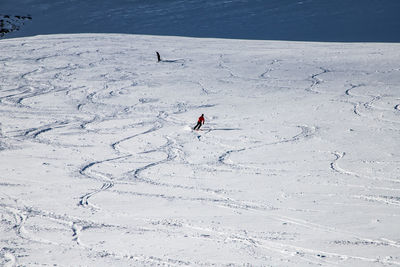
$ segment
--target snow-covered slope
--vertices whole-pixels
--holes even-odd
[[[2,15],[17,16],[31,16],[32,20],[18,20],[16,24],[19,30],[5,36],[10,38],[46,34],[73,33],[121,33],[201,37],[278,40],[317,41],[376,42],[400,42],[400,1],[396,0],[246,0],[171,0],[165,1],[143,0],[0,0],[0,32]],[[19,26],[24,23],[23,27]]]
[[[124,35],[93,35],[53,35],[0,41],[0,123],[0,264],[28,266],[45,265],[74,266],[213,265],[331,266],[377,266],[400,265],[400,167],[400,108],[400,44],[357,44],[299,43],[205,39]],[[206,123],[200,132],[190,130],[201,113],[205,113]],[[159,51],[165,61],[156,63],[155,51]]]

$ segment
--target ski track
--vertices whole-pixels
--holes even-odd
[[[296,126],[301,129],[300,133],[290,138],[285,138],[281,140],[274,142],[272,142],[255,146],[251,146],[243,148],[237,149],[229,150],[220,155],[218,159],[218,162],[225,165],[230,165],[228,166],[234,167],[234,164],[228,163],[226,163],[227,158],[233,153],[238,153],[247,150],[249,150],[261,148],[265,146],[277,145],[286,143],[295,142],[301,139],[312,138],[310,137],[314,136],[318,128],[317,127],[301,126]]]
[[[94,252],[102,257],[111,257],[119,260],[122,258],[132,262],[144,264],[159,264],[172,266],[191,265],[193,263],[171,258],[162,258],[154,256],[150,256],[130,254],[126,254],[115,251],[100,250],[82,244],[81,239],[82,231],[91,228],[103,228],[127,230],[127,228],[116,225],[112,225],[88,221],[64,215],[59,215],[52,212],[45,211],[30,207],[21,207],[8,206],[0,203],[0,208],[4,209],[6,212],[12,214],[15,220],[15,224],[13,228],[18,236],[24,239],[37,243],[47,245],[54,245],[63,249],[74,249],[76,244],[82,249],[86,250],[89,254]],[[72,232],[71,237],[71,243],[57,243],[43,239],[34,237],[25,229],[24,224],[28,216],[33,217],[37,216],[50,221],[54,221],[63,225]],[[2,255],[7,258],[9,266],[15,266],[17,259],[11,252],[6,252]]]
[[[6,262],[2,262],[4,263],[4,267],[13,267],[18,266],[18,264],[15,255],[9,251],[8,250],[7,248],[2,248],[2,251],[0,251],[0,256],[4,256],[3,257],[5,261]]]
[[[354,195],[353,197],[358,199],[362,199],[367,201],[384,203],[385,204],[397,206],[400,206],[400,200],[398,197],[388,196],[382,196],[364,195]]]
[[[345,152],[339,153],[341,152],[335,152],[331,153],[335,156],[335,159],[331,162],[330,167],[333,171],[343,174],[356,177],[357,178],[362,178],[371,180],[384,181],[394,183],[400,183],[400,180],[390,179],[378,177],[372,177],[364,175],[359,174],[355,172],[349,171],[344,169],[339,166],[338,165],[338,161],[342,159],[343,159],[346,154]]]
[[[202,91],[202,93],[206,95],[210,95],[212,92],[204,86],[201,82],[197,82],[197,83],[200,87]]]
[[[280,62],[282,60],[275,59],[273,60],[269,63],[269,67],[267,67],[267,70],[258,76],[261,78],[266,79],[269,77],[266,77],[268,73],[272,72],[274,70],[273,65],[274,65]]]
[[[238,242],[251,246],[275,252],[292,257],[296,257],[296,261],[301,260],[307,263],[321,264],[319,263],[338,265],[338,261],[342,263],[349,259],[358,260],[367,263],[372,263],[377,261],[377,259],[357,256],[348,254],[343,254],[311,249],[304,247],[287,244],[275,241],[271,241],[266,239],[261,239],[255,236],[232,234],[222,230],[217,230],[209,228],[203,228],[199,226],[185,225],[186,227],[211,233],[211,235],[214,239],[227,240]],[[393,245],[398,248],[398,244],[390,240],[378,241],[367,239],[360,239],[369,242],[377,242],[378,244]],[[389,260],[382,260],[387,264],[400,265],[400,262]],[[291,223],[305,224],[300,221],[293,221],[292,219]],[[283,220],[290,221],[290,218],[280,218]],[[328,261],[328,259],[334,260],[336,261]],[[330,229],[326,229],[324,230],[330,231]]]
[[[156,123],[154,126],[147,130],[143,132],[127,137],[117,141],[111,144],[112,149],[116,151],[117,153],[121,153],[121,152],[118,148],[119,145],[124,142],[132,139],[139,136],[148,134],[156,131],[162,128],[163,127],[161,123]]]
[[[35,237],[32,235],[26,230],[24,225],[29,215],[15,208],[2,205],[0,205],[0,207],[2,207],[6,213],[12,214],[13,217],[15,222],[13,228],[17,236],[23,239],[28,240],[32,242],[41,243],[45,244],[58,245],[56,242],[54,242],[44,239]]]
[[[291,257],[296,256],[296,258],[309,263],[316,263],[321,262],[321,258],[334,259],[339,258],[341,262],[350,259],[359,260],[365,262],[375,262],[376,259],[343,254],[334,253],[311,249],[299,246],[295,246],[275,241],[271,241],[254,236],[242,235],[236,233],[232,234],[224,230],[217,230],[186,223],[182,226],[196,230],[200,230],[203,232],[210,232],[212,235],[202,235],[202,238],[208,239],[219,240],[226,242],[238,242],[252,247],[256,247],[283,254]],[[80,237],[82,230],[88,227],[116,227],[114,226],[101,224],[99,225],[95,223],[58,215],[51,213],[36,210],[32,208],[24,208],[25,212],[29,212],[33,216],[37,215],[49,217],[51,219],[61,220],[67,225],[71,225],[71,229],[73,233],[71,241],[76,243],[93,252],[93,248],[87,248],[81,244]],[[140,262],[145,262],[149,261],[155,263],[173,263],[178,265],[190,265],[194,263],[179,260],[169,259],[163,259],[156,257],[148,257],[129,255],[122,255],[108,251],[99,251],[99,253],[106,253],[106,256],[117,257],[121,257]],[[26,217],[19,214],[22,213],[14,208],[6,207],[6,208],[16,215],[16,230],[19,234],[22,232],[26,233],[23,224]],[[301,225],[315,229],[321,228],[321,226],[300,220],[287,217],[278,216],[277,219],[283,221]],[[360,240],[399,247],[399,244],[391,240],[378,240],[364,239],[360,238]],[[388,260],[384,260],[388,264],[392,264],[399,265],[399,262]],[[322,227],[323,231],[336,231],[338,230]],[[37,239],[32,239],[36,242],[44,242]],[[324,263],[330,263],[329,261],[323,260]],[[66,246],[57,243],[58,246]],[[0,207],[6,206],[2,205]]]
[[[310,78],[312,83],[309,87],[305,89],[308,92],[316,94],[320,94],[320,92],[315,90],[316,87],[320,85],[323,81],[323,80],[318,77],[326,73],[330,72],[331,71],[322,67],[320,67],[321,71],[321,72],[314,74],[312,74]]]
[[[385,96],[383,95],[358,95],[353,93],[352,91],[357,88],[364,87],[367,85],[365,84],[350,84],[351,87],[345,91],[345,95],[354,98],[369,98],[369,100],[367,101],[363,101],[353,102],[349,101],[347,102],[353,105],[353,113],[358,116],[361,116],[366,117],[370,119],[377,120],[387,123],[394,124],[400,124],[400,121],[396,121],[384,119],[383,117],[372,117],[371,119],[371,115],[364,115],[366,114],[360,112],[361,107],[362,108],[367,111],[371,111],[378,110],[373,104],[376,102],[380,101]],[[399,110],[399,106],[400,104],[394,106],[394,110]],[[392,109],[380,109],[383,111],[389,112]]]
[[[166,158],[162,160],[153,162],[150,163],[129,173],[126,179],[136,181],[158,186],[183,189],[188,190],[203,191],[203,192],[219,194],[222,190],[216,190],[208,188],[200,188],[192,186],[188,186],[177,184],[166,183],[162,182],[158,182],[149,178],[143,177],[141,173],[151,168],[159,165],[168,163],[168,162],[172,161],[178,157],[177,149],[172,147],[175,142],[168,138],[168,142],[164,145],[158,148],[153,151],[146,152],[144,153],[158,152],[162,152],[166,154]]]
[[[223,58],[227,56],[220,53],[219,57],[218,68],[228,73],[230,77],[225,77],[222,81],[225,79],[232,79],[246,81],[251,81],[265,83],[266,79],[265,75],[269,72],[273,70],[274,69],[270,69],[263,73],[253,78],[253,77],[242,76],[238,74],[235,73],[228,65],[229,61],[228,61]],[[277,62],[282,61],[280,60],[273,60],[270,64],[271,66]],[[231,82],[233,81],[228,81]]]
[[[386,239],[377,240],[360,236],[356,234],[338,229],[332,227],[310,222],[305,220],[292,217],[274,214],[278,209],[269,207],[263,208],[259,206],[255,205],[251,205],[245,206],[235,204],[237,205],[228,205],[226,206],[235,209],[239,208],[244,210],[256,212],[257,213],[262,212],[264,216],[266,216],[274,220],[282,222],[300,226],[315,231],[319,231],[324,233],[328,233],[343,234],[361,241],[369,242],[386,246],[392,246],[396,248],[400,248],[400,243],[392,240]],[[299,251],[311,251],[313,256],[318,254],[333,255],[340,257],[359,259],[373,262],[377,260],[375,259],[345,255],[335,254],[336,253],[323,252],[316,250],[306,249],[301,247],[282,244],[285,247],[289,247],[294,248],[292,255],[297,253]],[[395,264],[400,264],[399,262],[391,262]],[[275,241],[273,245],[276,245]],[[264,213],[267,211],[269,213]]]
[[[351,102],[349,101],[347,102],[353,105],[353,113],[358,116],[362,116],[361,115],[358,109],[359,109],[359,106],[362,105],[362,102]],[[351,88],[350,88],[345,91],[345,95],[352,97],[354,96],[351,93],[352,90],[359,87],[364,86],[363,84],[356,85],[350,84]]]
[[[100,161],[91,162],[83,167],[79,171],[79,173],[87,178],[93,179],[97,181],[101,181],[103,183],[100,189],[95,190],[87,193],[81,196],[80,200],[78,205],[81,206],[85,207],[90,206],[95,210],[99,209],[98,208],[98,207],[88,203],[89,198],[96,194],[101,193],[99,192],[105,191],[113,187],[114,185],[114,181],[110,177],[108,181],[104,181],[104,177],[100,178],[97,177],[92,175],[87,174],[87,171],[93,166],[107,162],[114,161],[131,157],[133,155],[127,155],[118,157],[115,158],[111,158]]]
[[[76,223],[73,223],[71,228],[73,232],[72,239],[74,242],[75,240],[78,245],[82,245],[80,238],[81,234],[81,229],[82,231],[83,227]]]
[[[170,149],[172,142],[169,138],[166,144],[152,151],[141,152],[141,153],[162,152],[167,153],[167,158],[163,160],[150,163],[142,167],[137,169],[132,172],[136,182],[139,181],[149,184],[160,186],[178,188],[193,190],[194,188],[185,186],[156,182],[150,179],[141,177],[139,174],[145,170],[158,165],[166,163],[177,157],[171,153],[172,149]],[[119,147],[122,143],[130,140],[139,136],[144,136],[163,128],[163,123],[161,122],[169,116],[166,112],[161,111],[156,117],[153,127],[145,131],[124,138],[112,143],[110,146],[117,154],[121,154]],[[107,190],[114,186],[114,181],[110,181],[103,182],[103,183],[100,189],[89,192],[80,197],[79,206],[90,207],[94,211],[99,210],[100,208],[88,202],[89,198],[97,194]],[[121,157],[107,159],[105,160],[92,162],[84,166],[79,172],[80,174],[92,179],[93,177],[86,174],[87,170],[95,165],[124,158],[129,158],[133,156],[133,154],[129,154]],[[81,124],[81,128],[86,128],[87,124],[98,120],[98,117],[88,122]],[[216,193],[220,190],[202,189],[202,191],[212,192]],[[203,107],[211,107],[215,105],[203,105]],[[94,94],[91,94],[90,100]],[[186,108],[183,112],[187,112]],[[94,178],[96,180],[100,179]]]
[[[268,241],[255,237],[242,236],[235,234],[236,235],[231,235],[224,232],[212,230],[208,228],[203,230],[213,232],[213,235],[224,236],[223,240],[230,240],[244,243],[248,245],[265,249],[285,255],[295,256],[301,260],[310,263],[319,264],[321,258],[331,258],[342,261],[345,261],[349,259],[359,260],[365,262],[376,262],[376,259],[356,256],[352,255],[334,253],[297,246],[275,242]],[[357,236],[357,235],[325,226],[285,216],[273,215],[266,215],[271,218],[286,223],[288,222],[294,225],[298,225],[316,231],[345,234],[349,236],[365,242],[370,242],[387,246],[388,245],[398,248],[400,246],[397,242],[390,240],[374,240]],[[400,262],[389,260],[385,261],[386,263],[391,264],[399,265]],[[258,212],[261,210],[253,207],[248,209]],[[337,265],[337,262],[321,261],[323,262]]]
[[[66,126],[71,122],[67,121],[56,121],[56,122],[42,126],[36,128],[32,128],[24,131],[23,136],[30,137],[34,139],[36,139],[39,135],[57,128],[61,128]]]

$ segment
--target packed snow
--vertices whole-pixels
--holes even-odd
[[[207,39],[108,34],[82,34],[78,35],[53,35],[1,40],[0,45],[0,219],[0,265],[16,266],[141,266],[145,265],[290,266],[400,266],[400,67],[400,44],[320,43]],[[203,112],[206,124],[198,131],[191,130]],[[157,62],[155,51],[160,52],[163,61]]]

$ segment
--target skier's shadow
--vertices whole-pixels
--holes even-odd
[[[201,130],[206,132],[217,131],[227,131],[242,130],[241,128],[202,128]]]
[[[186,61],[183,59],[177,59],[175,60],[161,60],[158,62],[173,63],[183,63]]]
[[[173,63],[184,63],[185,61],[184,59],[180,59],[170,60],[166,59],[165,61],[165,59],[161,59],[161,57],[159,53],[159,52],[156,51],[157,58],[157,62]]]

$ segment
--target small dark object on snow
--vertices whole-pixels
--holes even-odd
[[[156,51],[158,63],[159,61],[160,63],[161,59],[159,52]]]

